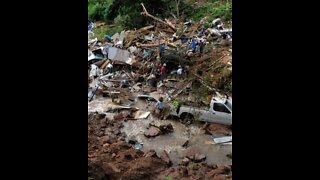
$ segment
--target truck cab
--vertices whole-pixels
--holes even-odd
[[[209,113],[206,113],[206,117],[203,118],[206,119],[207,122],[212,122],[230,125],[232,124],[232,101],[226,98],[220,99],[222,98],[213,98],[211,101],[210,106]]]

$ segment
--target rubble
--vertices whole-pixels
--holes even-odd
[[[127,30],[113,34],[108,34],[111,40],[105,43],[96,38],[88,40],[88,102],[93,102],[99,97],[103,97],[104,102],[104,113],[113,113],[107,118],[105,114],[89,114],[88,120],[88,159],[89,163],[88,174],[95,179],[147,179],[164,179],[169,176],[175,179],[225,179],[226,175],[232,178],[230,166],[221,167],[211,166],[205,163],[209,157],[195,149],[190,149],[190,142],[188,138],[178,146],[187,151],[186,156],[182,155],[180,165],[173,166],[169,156],[171,150],[160,150],[161,157],[154,150],[145,150],[148,144],[143,145],[139,138],[126,142],[126,134],[121,131],[123,121],[135,123],[140,121],[149,122],[153,119],[162,121],[160,117],[167,117],[168,111],[164,111],[162,115],[153,112],[157,101],[161,96],[166,104],[165,110],[172,110],[170,105],[174,102],[181,102],[185,105],[194,108],[209,107],[208,100],[198,97],[197,93],[202,90],[199,86],[208,88],[205,93],[209,96],[205,98],[210,100],[215,91],[230,95],[232,91],[232,28],[225,28],[226,23],[220,18],[212,20],[210,28],[204,28],[200,25],[208,21],[205,17],[200,24],[191,20],[176,23],[168,19],[161,19],[150,14],[142,4],[142,15],[159,22],[136,30]],[[210,135],[213,139],[203,144],[213,147],[215,144],[226,145],[232,144],[232,132],[231,127],[218,124],[212,124],[208,123],[202,128],[206,135]],[[176,131],[171,123],[163,122],[161,123],[151,123],[141,131],[145,137],[150,138],[166,134],[170,136]],[[167,64],[163,84],[160,77],[160,68],[165,63]],[[92,29],[97,27],[92,23],[88,29],[88,37],[93,37]],[[140,102],[144,108],[136,106]],[[231,152],[226,156],[232,159]],[[152,139],[153,141],[162,136]]]
[[[160,157],[167,165],[171,165],[171,163],[168,153],[164,150],[162,155]]]
[[[149,137],[153,137],[157,136],[161,134],[161,132],[159,128],[155,127],[151,126],[153,127],[151,127],[144,132],[144,135],[149,138]]]

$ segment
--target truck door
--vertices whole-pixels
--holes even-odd
[[[217,102],[213,103],[213,107],[211,107],[213,111],[211,113],[212,117],[211,122],[222,123],[220,124],[225,124],[229,125],[232,124],[231,111],[222,103],[215,103]]]

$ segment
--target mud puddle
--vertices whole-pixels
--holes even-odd
[[[100,97],[94,96],[94,97],[91,102],[88,102],[88,113],[93,112],[105,113],[108,108],[111,103],[112,105],[112,100],[109,98]]]
[[[194,125],[187,127],[183,124],[175,120],[159,120],[151,115],[146,119],[141,119],[133,121],[128,121],[123,123],[124,126],[121,130],[121,132],[125,132],[127,136],[125,141],[133,140],[143,144],[142,151],[146,151],[154,149],[159,157],[160,157],[165,149],[168,153],[173,165],[177,165],[182,161],[189,149],[196,149],[198,153],[202,153],[206,155],[206,162],[209,164],[225,165],[223,164],[233,163],[226,155],[232,152],[232,145],[217,145],[213,144],[213,137],[209,135],[202,134],[200,128]],[[152,138],[148,138],[144,136],[144,132],[153,120],[156,124],[162,124],[171,123],[174,129],[173,133],[162,135]],[[187,147],[183,147],[187,140],[189,140]]]

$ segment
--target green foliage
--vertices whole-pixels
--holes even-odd
[[[108,26],[104,26],[102,27],[101,27],[93,29],[94,34],[95,34],[93,38],[97,37],[100,40],[105,40],[105,37],[107,33],[110,37],[111,36],[118,32],[119,34],[123,29],[123,27],[121,26],[110,27]]]
[[[94,18],[97,12],[96,10],[97,8],[96,9],[97,5],[95,4],[88,4],[88,15],[89,19],[93,18],[93,16]]]
[[[141,14],[142,10],[141,3],[143,3],[149,13],[159,18],[171,18],[176,17],[183,21],[190,18],[197,21],[204,17],[208,17],[207,22],[211,22],[215,18],[219,17],[225,20],[229,20],[232,19],[232,1],[228,1],[216,0],[207,1],[201,5],[195,1],[185,0],[180,0],[179,6],[177,7],[177,1],[167,0],[98,0],[88,0],[88,18],[95,21],[102,21],[108,23],[114,23],[117,25],[127,29],[139,28],[151,23],[155,21],[151,18],[142,16]],[[209,27],[211,25],[206,22],[205,27]]]
[[[92,20],[106,20],[107,15],[109,14],[110,8],[113,2],[113,0],[88,0],[88,18]]]
[[[226,21],[228,21],[232,19],[232,1],[228,1],[226,2],[224,1],[214,0],[212,1],[208,1],[202,5],[196,6],[191,14],[188,14],[190,19],[191,18],[195,20],[195,21],[199,21],[201,18],[208,17],[207,22],[210,22],[214,19],[217,18],[221,18],[225,20]],[[205,27],[207,27],[210,25],[208,24],[209,23],[205,24]]]

